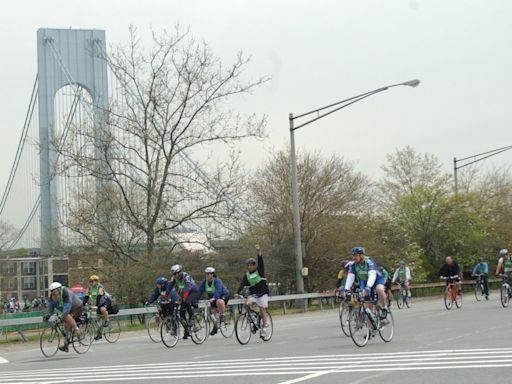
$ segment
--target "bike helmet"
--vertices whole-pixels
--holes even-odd
[[[178,264],[172,266],[170,272],[172,273],[170,274],[175,274],[181,272],[182,270],[182,266]]]
[[[99,283],[99,277],[96,275],[92,275],[89,277],[89,281],[98,281]]]
[[[482,256],[481,257],[480,256],[478,260],[480,261],[478,262],[483,262],[484,261],[484,257]]]
[[[204,271],[206,273],[215,273],[215,268],[211,267],[207,267]]]
[[[505,256],[509,253],[508,250],[509,249],[502,249],[499,251],[499,255],[501,256]]]
[[[156,284],[161,285],[165,285],[167,283],[167,279],[164,277],[158,277],[156,280]]]
[[[399,263],[399,265],[403,265],[401,264],[405,265],[406,264],[404,260],[400,260]]]
[[[365,252],[364,248],[360,246],[355,246],[357,247],[352,248],[352,252],[353,256],[355,254],[364,254]]]
[[[256,263],[256,259],[252,258],[247,258],[249,259],[246,259],[245,263],[248,265],[256,265],[257,261]]]
[[[49,291],[53,291],[55,289],[61,288],[62,286],[63,285],[59,282],[55,282],[51,283],[49,287]]]

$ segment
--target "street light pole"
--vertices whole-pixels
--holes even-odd
[[[297,167],[294,132],[298,129],[312,123],[337,111],[373,95],[384,91],[390,88],[400,86],[406,86],[415,87],[419,85],[420,81],[415,79],[409,81],[380,88],[343,100],[311,111],[295,116],[291,112],[289,116],[290,142],[290,148],[292,199],[293,221],[295,252],[295,263],[296,285],[297,293],[304,293],[304,284],[302,272],[303,268],[303,259],[300,222],[299,203],[297,173]],[[305,122],[295,126],[294,121],[312,114],[316,114],[316,116]]]
[[[499,148],[470,156],[460,159],[454,158],[453,163],[454,161],[454,185],[455,193],[458,194],[458,170],[465,167],[475,163],[479,162],[488,158],[509,150],[512,149],[512,145],[507,146]],[[473,160],[461,165],[457,166],[457,163],[472,159]]]

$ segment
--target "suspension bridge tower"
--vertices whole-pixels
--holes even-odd
[[[96,134],[100,134],[106,127],[106,112],[108,105],[108,94],[107,63],[103,55],[106,50],[105,30],[39,29],[37,35],[38,69],[38,90],[40,173],[40,215],[41,255],[53,255],[60,247],[59,231],[58,180],[55,173],[55,169],[57,157],[55,152],[52,148],[52,141],[55,136],[56,115],[55,96],[60,89],[68,85],[76,89],[85,89],[90,95],[92,102],[92,119]]]

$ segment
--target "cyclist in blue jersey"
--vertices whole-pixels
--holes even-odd
[[[380,272],[376,263],[372,258],[366,255],[363,247],[357,246],[352,249],[352,254],[354,263],[350,265],[347,278],[345,285],[345,291],[349,291],[357,277],[359,284],[359,288],[363,291],[365,296],[371,297],[373,291],[377,292],[379,305],[382,309],[381,316],[385,320],[388,310],[386,303],[386,299],[385,282],[381,272]]]
[[[150,294],[150,295],[144,304],[146,307],[156,301],[158,306],[158,312],[162,318],[171,315],[175,305],[179,302],[180,298],[175,289],[170,289],[170,293],[168,295],[167,290],[169,282],[165,277],[158,277],[156,281],[156,286]]]
[[[211,304],[211,311],[215,319],[212,331],[211,331],[210,335],[214,335],[218,332],[217,325],[220,321],[224,321],[224,313],[226,305],[229,300],[229,291],[225,286],[220,278],[218,278],[213,267],[207,267],[205,270],[206,278],[200,283],[198,297],[201,298],[205,291]]]
[[[488,285],[488,270],[489,272],[488,264],[485,262],[483,257],[479,257],[479,261],[474,267],[472,273],[473,276],[477,274],[479,274],[484,288],[485,299],[488,300],[489,296]]]

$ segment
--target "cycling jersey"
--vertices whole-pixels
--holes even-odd
[[[411,273],[409,268],[408,267],[400,268],[400,267],[395,270],[392,280],[393,284],[397,279],[401,282],[403,282],[407,280],[410,281],[411,279]]]
[[[198,289],[196,284],[193,278],[186,272],[182,272],[182,277],[179,279],[175,278],[168,284],[166,292],[170,297],[172,294],[172,289],[175,288],[178,293],[181,297],[185,298],[191,293],[197,293]]]
[[[258,255],[257,265],[257,269],[253,272],[247,272],[244,276],[237,291],[238,295],[242,291],[244,287],[248,286],[251,295],[255,295],[259,297],[269,294],[269,291],[265,276],[264,270],[264,266],[263,257],[260,255]]]
[[[52,315],[56,308],[62,312],[62,317],[64,317],[71,312],[84,307],[79,299],[70,289],[64,286],[60,286],[60,292],[59,298],[57,301],[52,299],[51,294],[49,297],[47,307],[47,315]]]
[[[377,285],[384,285],[384,280],[381,272],[378,270],[376,262],[369,256],[365,256],[360,263],[355,263],[351,264],[348,269],[348,275],[347,280],[345,284],[345,290],[349,290],[353,284],[355,279],[359,279],[359,288],[364,289],[365,287],[372,288]]]
[[[90,286],[87,291],[86,295],[82,302],[85,306],[89,300],[89,298],[94,302],[97,307],[105,306],[111,301],[111,297],[105,290],[103,285],[98,283],[96,286]]]
[[[488,274],[488,264],[484,262],[478,262],[474,267],[472,272],[473,276],[475,274]]]
[[[216,300],[222,297],[229,297],[229,291],[224,285],[221,279],[214,277],[211,283],[206,279],[202,281],[199,287],[199,298],[206,292],[206,293],[210,299],[214,299]]]
[[[446,263],[443,265],[439,271],[439,276],[451,277],[456,275],[460,275],[460,269],[458,264],[454,261],[450,265]]]
[[[506,259],[502,257],[501,257],[498,262],[499,265],[502,265],[502,269],[503,273],[507,273],[512,272],[512,262],[509,257]]]
[[[171,283],[167,282],[163,288],[155,287],[146,301],[147,304],[150,304],[156,301],[159,305],[163,301],[167,301],[167,300],[175,302],[179,301],[180,298],[176,290],[171,288],[168,295],[167,291],[168,285]]]

